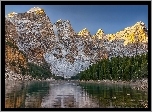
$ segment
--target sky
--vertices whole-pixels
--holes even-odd
[[[71,24],[74,31],[78,33],[80,31],[85,28],[87,28],[93,36],[97,31],[98,29],[102,29],[105,33],[106,34],[116,33],[117,32],[124,29],[124,28],[129,27],[140,21],[144,22],[148,29],[148,5],[6,5],[5,8],[5,15],[11,12],[22,13],[23,13],[29,10],[34,7],[39,7],[45,10],[46,14],[48,15],[50,19],[52,24],[56,22],[56,21],[60,19],[65,20],[69,20]]]

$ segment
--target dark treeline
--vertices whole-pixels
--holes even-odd
[[[32,76],[33,78],[38,79],[48,79],[46,78],[50,79],[51,77],[56,80],[62,79],[63,81],[64,78],[60,76],[56,76],[53,74],[51,72],[49,64],[46,63],[48,62],[44,62],[43,64],[39,66],[33,63],[28,63],[28,65],[27,74]]]
[[[51,77],[52,75],[49,69],[50,68],[46,68],[45,65],[39,66],[33,63],[28,63],[28,71],[27,72],[29,76],[30,74],[33,78],[38,79],[46,79]]]
[[[82,71],[78,74],[76,76],[72,76],[71,79],[88,80],[102,80],[106,79],[113,80],[127,80],[125,81],[140,79],[149,77],[148,76],[148,53],[146,54],[138,55],[130,57],[125,57],[127,56],[122,57],[118,56],[119,57],[114,57],[110,59],[105,59],[101,60],[95,64],[89,66],[89,68],[84,71]]]

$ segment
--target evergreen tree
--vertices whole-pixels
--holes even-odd
[[[102,80],[107,79],[120,80],[136,80],[138,78],[147,78],[148,76],[148,54],[149,53],[145,54],[129,57],[123,56],[125,57],[114,57],[110,59],[103,59],[98,62],[99,63],[94,64],[91,66],[86,70],[79,73],[79,76],[80,80]]]

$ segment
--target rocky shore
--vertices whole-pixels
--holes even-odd
[[[94,80],[85,81],[81,80],[83,81],[77,81],[80,82],[87,83],[91,83],[106,84],[110,84],[125,85],[130,85],[133,89],[145,91],[148,91],[148,79],[140,79],[142,80],[138,80],[134,81],[133,80],[129,81],[124,81],[120,80],[116,81],[112,80],[102,80],[92,81]]]
[[[120,80],[116,81],[112,80],[101,80],[94,81],[92,80],[86,81],[80,80],[82,81],[78,80],[76,82],[94,83],[102,84],[112,84],[125,85],[129,85],[134,89],[145,91],[148,91],[148,79],[140,79],[142,80],[138,80],[132,81],[134,80],[128,81],[124,81]],[[29,75],[22,76],[21,74],[14,73],[13,71],[7,70],[5,74],[5,80],[8,81],[6,80],[11,81],[23,81],[23,80],[27,81],[34,80],[43,81],[40,79],[36,79]],[[44,81],[50,81],[55,79],[47,79]]]
[[[5,80],[8,81],[24,81],[22,80],[27,81],[35,80],[42,81],[41,79],[36,79],[29,75],[26,75],[24,76],[21,74],[16,73],[8,69],[6,69],[5,76]],[[50,81],[52,79],[46,79],[46,81]]]

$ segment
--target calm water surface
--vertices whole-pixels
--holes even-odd
[[[144,108],[148,107],[148,93],[136,90],[130,89],[132,88],[128,86],[116,85],[98,84],[84,83],[80,83],[64,81],[55,81],[51,82],[47,81],[36,81],[22,82],[6,81],[5,84],[5,107],[8,108]]]

